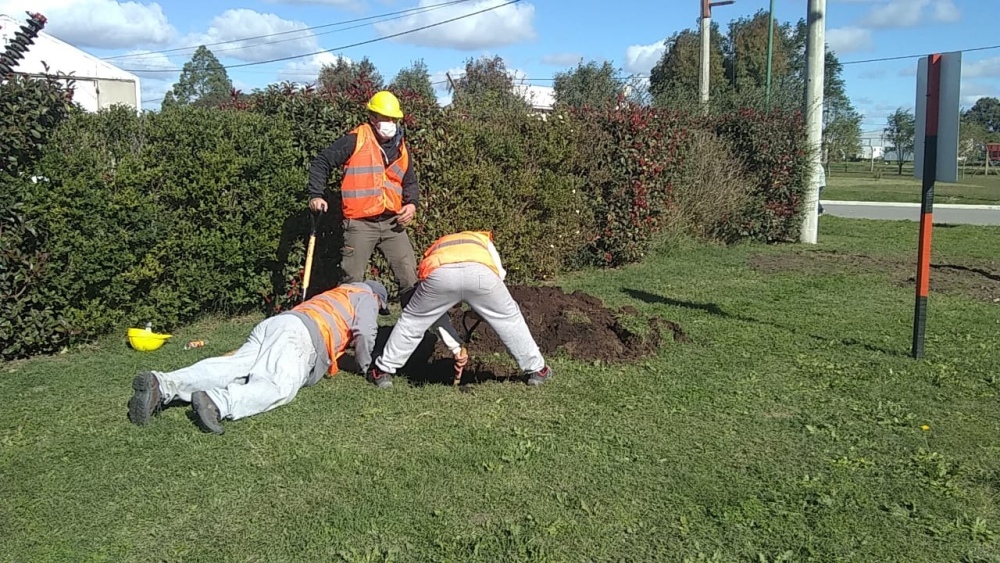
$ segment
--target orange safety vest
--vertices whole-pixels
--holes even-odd
[[[332,375],[338,372],[337,361],[346,351],[351,341],[352,335],[350,328],[355,315],[355,310],[350,301],[349,294],[367,291],[361,288],[345,287],[336,287],[313,297],[306,301],[295,306],[291,310],[300,312],[311,318],[316,324],[326,345],[327,352],[331,360],[331,365],[328,371],[328,375]]]
[[[370,125],[366,123],[355,128],[350,132],[357,135],[354,151],[345,164],[343,181],[341,187],[343,217],[349,219],[359,219],[377,216],[386,211],[399,212],[402,207],[402,180],[409,163],[409,156],[405,141],[401,141],[399,158],[386,168],[384,164],[384,154]]]
[[[441,237],[427,249],[419,266],[417,279],[424,280],[437,268],[442,265],[463,262],[474,262],[486,265],[499,276],[499,271],[489,250],[488,244],[494,239],[490,231],[466,231]]]

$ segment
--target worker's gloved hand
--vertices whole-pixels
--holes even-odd
[[[469,359],[468,352],[464,346],[460,348],[459,352],[454,355],[455,365],[456,368],[464,368],[467,364]]]

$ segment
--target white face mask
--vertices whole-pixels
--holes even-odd
[[[396,135],[397,131],[397,127],[396,122],[378,122],[378,132],[381,137],[385,139],[391,139]]]

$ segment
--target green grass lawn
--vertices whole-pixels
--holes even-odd
[[[876,170],[881,168],[882,176],[876,179],[868,164],[860,163],[832,164],[827,179],[827,185],[822,194],[823,200],[856,201],[919,202],[921,198],[921,182],[912,177],[912,165],[904,166],[903,175],[898,175],[898,169],[893,165],[876,165]],[[981,167],[977,174],[973,174],[973,168],[968,168],[965,175],[959,170],[959,184],[935,183],[935,203],[956,204],[1000,205],[1000,169],[991,171],[990,176],[983,175]]]
[[[225,436],[201,434],[180,407],[165,411],[149,428],[132,427],[125,418],[131,378],[138,369],[173,369],[236,347],[256,320],[208,321],[175,332],[175,341],[156,353],[134,353],[117,337],[58,356],[0,365],[0,561],[366,561],[1000,561],[1000,304],[988,299],[990,288],[1000,297],[996,252],[1000,229],[963,226],[935,230],[934,239],[934,280],[964,274],[967,284],[953,280],[930,298],[926,359],[908,358],[914,290],[905,281],[916,253],[916,225],[821,217],[820,247],[745,245],[728,249],[689,244],[658,253],[646,263],[617,271],[581,273],[561,280],[564,287],[594,293],[613,306],[627,305],[680,323],[694,342],[666,344],[657,355],[626,365],[585,364],[553,357],[556,379],[538,390],[516,383],[485,383],[466,394],[446,385],[397,386],[383,393],[349,373],[304,390],[286,407],[227,425]],[[207,347],[184,352],[180,344],[190,338],[208,339]]]

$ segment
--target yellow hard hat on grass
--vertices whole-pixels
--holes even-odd
[[[367,105],[367,109],[377,114],[392,118],[399,119],[404,117],[397,97],[390,92],[384,90],[378,92],[372,96]]]
[[[129,328],[127,334],[130,345],[137,351],[152,351],[161,347],[172,335],[168,334],[154,333],[150,329],[136,328]]]

